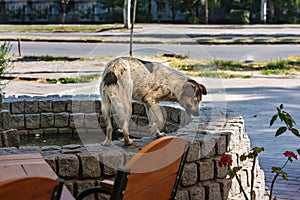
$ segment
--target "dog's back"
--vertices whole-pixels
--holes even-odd
[[[121,57],[115,59],[108,63],[103,74],[103,78],[104,86],[115,84],[119,81],[123,86],[128,88],[128,81],[132,80],[132,98],[138,101],[146,103],[145,95],[150,95],[156,99],[156,101],[177,101],[180,95],[183,85],[188,79],[186,75],[176,70],[166,66],[160,63],[154,62],[150,62],[128,57]]]

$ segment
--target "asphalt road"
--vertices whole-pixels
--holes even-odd
[[[270,60],[277,58],[287,59],[289,55],[300,55],[300,45],[201,45],[195,44],[187,45],[165,44],[133,44],[133,54],[136,56],[144,55],[151,56],[166,53],[177,53],[189,55],[191,57],[225,59],[242,61],[249,60],[257,61]],[[65,56],[88,57],[111,56],[124,56],[129,54],[129,44],[119,43],[83,43],[43,42],[21,42],[21,55],[42,55]],[[17,42],[12,42],[13,46],[12,53],[18,55],[18,47]]]

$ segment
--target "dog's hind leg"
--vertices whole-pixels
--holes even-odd
[[[166,135],[165,133],[160,132],[160,130],[164,124],[164,119],[163,114],[161,110],[159,105],[157,104],[151,106],[147,105],[146,106],[146,111],[150,121],[150,133],[152,134],[156,134],[157,137],[162,137]]]
[[[106,123],[106,138],[104,142],[102,144],[106,146],[110,146],[111,145],[112,137],[112,132],[113,130],[111,118],[111,103],[108,97],[106,96],[102,98],[102,103],[101,107],[102,113]]]
[[[111,99],[111,105],[112,103],[114,113],[117,114],[118,118],[117,116],[116,120],[118,127],[122,127],[123,132],[124,136],[124,141],[125,145],[131,145],[133,141],[129,138],[129,123],[131,118],[132,110],[132,106],[131,101],[127,100],[124,99],[124,96],[120,95],[122,96],[112,96]]]

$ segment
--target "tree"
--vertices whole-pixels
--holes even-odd
[[[181,8],[181,0],[169,0],[168,3],[169,6],[171,10],[172,14],[172,20],[175,20],[177,13]]]
[[[204,17],[205,15],[204,20],[205,24],[208,24],[209,11],[208,6],[208,0],[205,0],[205,13]]]
[[[1,97],[2,91],[5,85],[6,84],[2,82],[4,75],[8,72],[6,71],[12,67],[10,62],[9,55],[9,54],[11,50],[12,44],[11,46],[10,42],[5,41],[0,47],[0,99]]]
[[[124,22],[124,27],[126,28],[130,28],[131,26],[131,0],[124,0],[123,16]]]
[[[62,23],[64,24],[65,22],[65,18],[67,10],[67,8],[69,4],[70,0],[61,0],[61,2],[63,13]]]
[[[157,5],[157,14],[158,22],[160,22],[161,18],[162,14],[161,16],[162,12],[164,12],[166,9],[166,4],[167,4],[166,0],[155,0],[155,1]]]

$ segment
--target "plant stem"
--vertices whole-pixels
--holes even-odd
[[[242,184],[240,180],[237,175],[237,173],[235,176],[241,189],[244,196],[246,200],[250,200],[249,199],[247,195],[242,186]]]
[[[271,186],[269,200],[272,200],[272,197],[274,184],[279,174],[277,173],[274,177],[272,181]]]
[[[276,174],[273,179],[271,183],[270,193],[269,200],[272,200],[273,191],[274,185],[276,180],[279,175],[279,173],[276,173]],[[284,164],[281,169],[285,168],[285,167],[287,164],[289,160],[289,157],[286,162]]]
[[[252,169],[251,172],[251,189],[250,190],[251,200],[253,200],[254,193],[253,189],[254,185],[254,172],[256,163],[257,155],[258,154],[254,154],[253,163]]]

